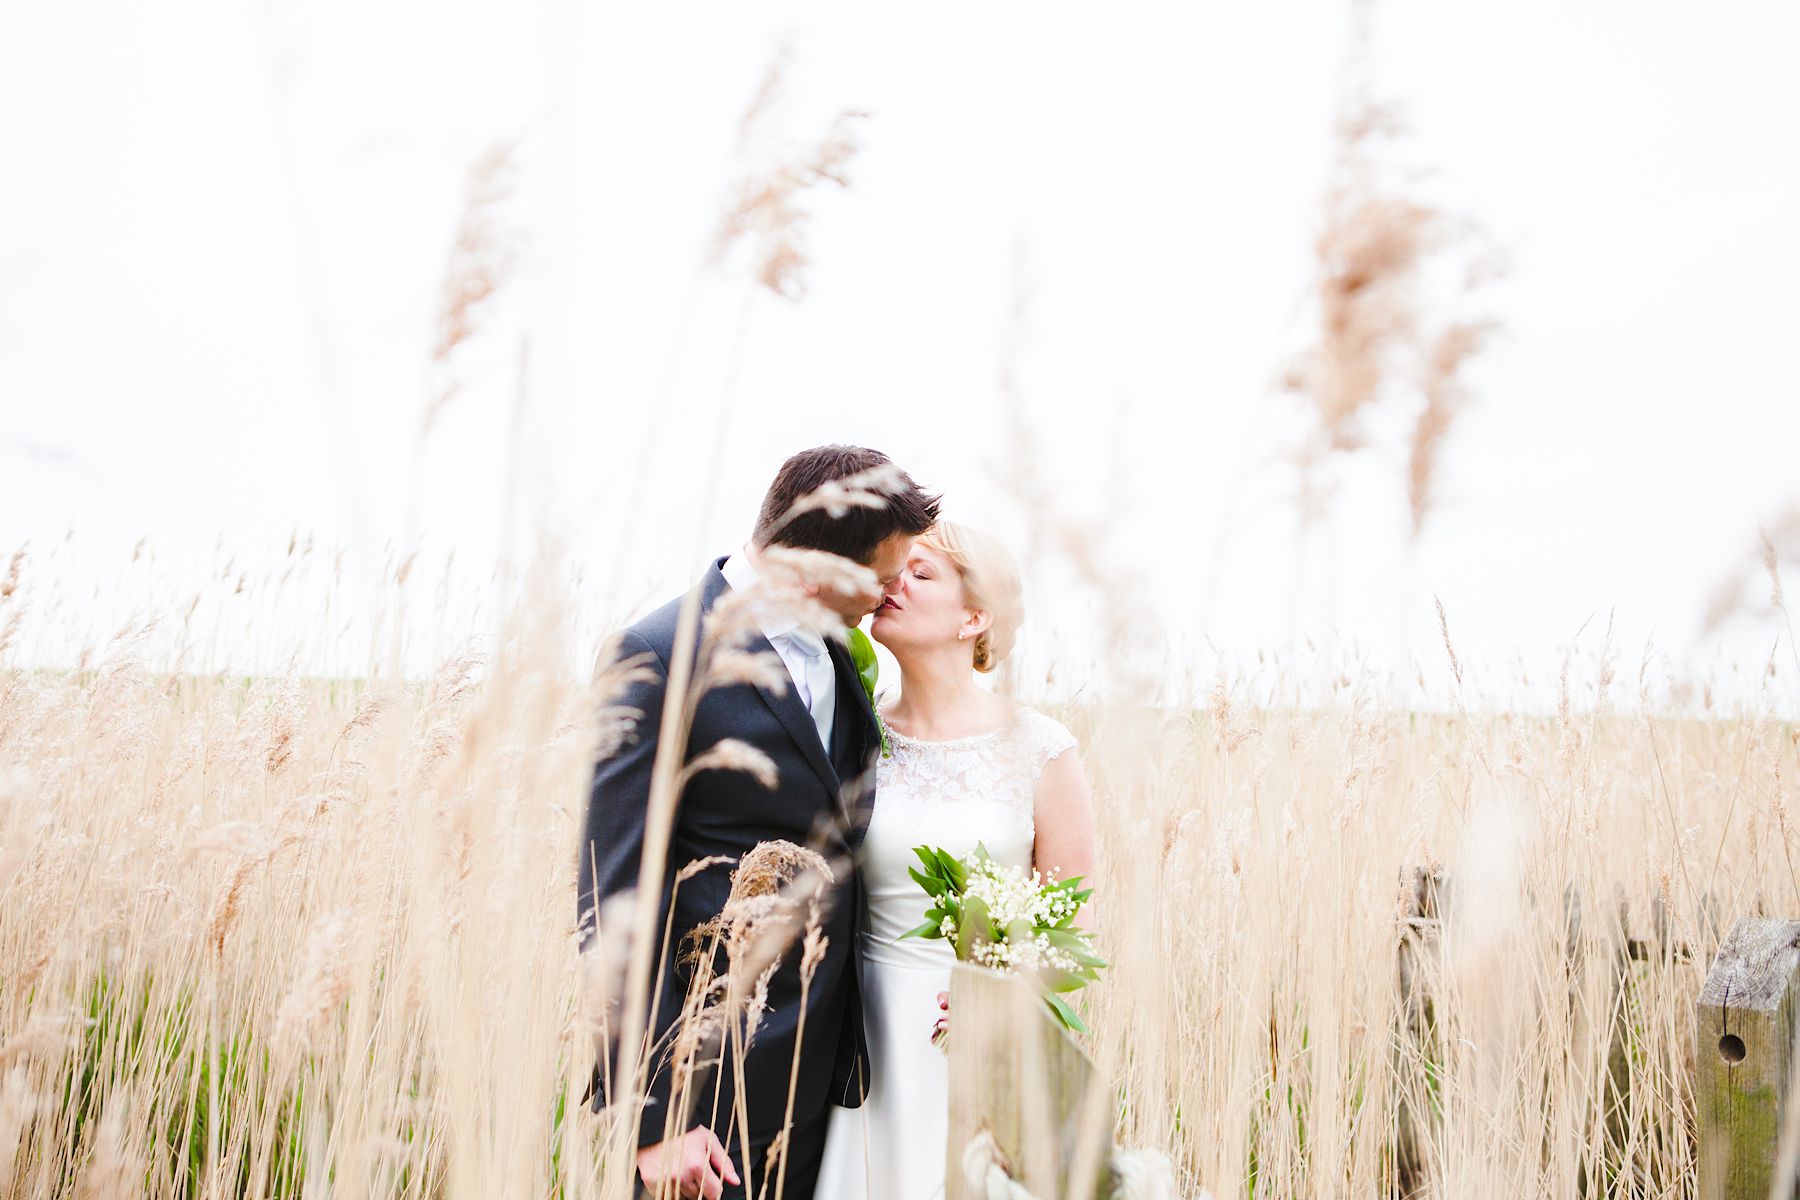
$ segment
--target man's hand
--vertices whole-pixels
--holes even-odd
[[[637,1152],[636,1161],[642,1183],[656,1195],[661,1185],[675,1183],[683,1200],[719,1200],[725,1182],[735,1185],[741,1182],[724,1147],[708,1127],[696,1126],[684,1135],[642,1148]]]

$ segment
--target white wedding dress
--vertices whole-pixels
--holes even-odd
[[[947,1124],[947,1059],[929,1040],[955,956],[947,941],[900,937],[923,921],[931,900],[907,872],[919,863],[912,848],[923,845],[941,848],[961,858],[982,843],[996,861],[1030,867],[1034,843],[1033,805],[1037,781],[1047,763],[1076,744],[1062,724],[1030,708],[1020,708],[1004,729],[953,741],[923,741],[888,732],[891,755],[879,761],[874,808],[860,851],[869,912],[860,955],[865,1028],[870,1052],[870,1090],[860,1108],[833,1108],[815,1200],[932,1200],[943,1195]]]

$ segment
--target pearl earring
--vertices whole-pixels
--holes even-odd
[[[959,632],[958,637],[959,641],[966,639],[966,632]]]

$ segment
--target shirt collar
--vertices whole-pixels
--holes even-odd
[[[752,607],[762,633],[772,643],[778,638],[786,638],[812,656],[825,651],[823,640],[810,632],[800,628],[800,623],[780,606],[755,602]],[[721,567],[721,572],[734,591],[749,592],[760,583],[760,578],[751,560],[747,547],[732,554]]]

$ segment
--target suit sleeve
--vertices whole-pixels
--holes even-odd
[[[583,953],[596,939],[599,907],[609,899],[638,886],[653,768],[667,684],[666,666],[642,637],[629,631],[621,637],[614,659],[615,665],[637,657],[643,662],[648,678],[634,680],[615,703],[640,712],[634,728],[619,745],[597,762],[592,780],[580,850],[577,923]],[[646,1145],[661,1141],[670,1093],[667,1071],[653,1059],[638,1144]],[[604,1075],[597,1065],[591,1087],[596,1107],[612,1102],[605,1089],[606,1077],[618,1078],[617,1044],[606,1050],[613,1057],[612,1070]],[[666,998],[657,1016],[657,1043],[676,1016]],[[670,882],[665,871],[656,929],[660,933],[667,918]],[[651,1002],[670,964],[664,963],[653,965]]]

